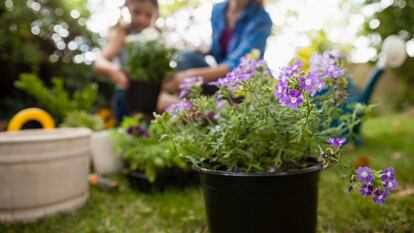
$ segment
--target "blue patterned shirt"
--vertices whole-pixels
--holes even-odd
[[[263,56],[266,45],[266,41],[271,32],[272,22],[267,12],[260,6],[256,4],[251,0],[239,19],[238,19],[232,32],[232,36],[227,49],[227,55],[225,56],[221,50],[220,39],[224,30],[227,26],[226,17],[227,1],[214,5],[211,18],[212,28],[212,42],[211,55],[216,59],[219,64],[223,64],[229,66],[231,70],[238,65],[242,57],[247,54],[253,49],[257,49],[261,51],[261,59]]]

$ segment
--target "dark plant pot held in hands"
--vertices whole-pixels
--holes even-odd
[[[128,36],[126,42],[127,57],[126,59],[127,63],[125,68],[131,77],[130,84],[127,97],[129,112],[134,113],[143,113],[149,115],[156,111],[156,108],[161,86],[161,81],[173,73],[174,70],[170,64],[175,54],[176,50],[166,46],[159,32],[155,29],[150,28],[137,35]]]
[[[153,83],[145,81],[135,80],[137,81],[131,81],[128,90],[127,95],[128,111],[131,113],[142,113],[147,115],[151,115],[156,112],[156,108],[161,88],[161,83]]]

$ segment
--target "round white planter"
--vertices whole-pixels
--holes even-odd
[[[92,133],[91,142],[92,156],[92,160],[94,171],[98,174],[102,175],[106,175],[116,173],[122,171],[122,161],[121,156],[114,151],[112,139],[110,137],[110,131],[103,131],[99,132]]]
[[[90,163],[90,140],[91,130],[79,128],[61,128],[46,130],[27,130],[9,133],[0,133],[0,222],[26,222],[33,221],[41,217],[59,212],[72,211],[84,205],[88,198],[88,178]]]

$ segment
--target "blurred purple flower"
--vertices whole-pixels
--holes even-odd
[[[261,60],[255,60],[244,58],[242,58],[240,64],[225,76],[225,77],[218,80],[217,81],[208,83],[209,85],[222,86],[226,86],[230,91],[235,89],[243,82],[249,79],[254,76],[255,73],[257,68],[265,66],[265,61]]]
[[[203,78],[201,77],[190,77],[185,79],[184,79],[182,84],[180,86],[180,91],[179,98],[184,98],[190,91],[193,86],[201,86],[203,83]]]
[[[138,125],[136,126],[132,126],[127,129],[127,132],[128,134],[140,137],[148,137],[150,136],[149,132],[142,127]]]
[[[338,54],[330,53],[331,52],[326,52],[322,54],[317,54],[312,57],[311,62],[309,69],[310,72],[314,73],[320,77],[324,79],[327,78],[332,78],[336,79],[344,74],[344,72],[338,65],[338,63],[345,57]]]
[[[299,68],[300,70],[303,66],[302,62],[300,60],[296,60],[292,65],[287,67],[281,70],[280,77],[287,78],[289,78],[299,73]]]
[[[368,183],[372,182],[374,178],[372,174],[372,170],[368,167],[359,167],[357,170],[357,174],[360,181],[361,182],[368,182]]]
[[[279,99],[285,96],[287,91],[289,90],[287,86],[287,83],[281,82],[283,81],[278,81],[275,86],[275,89],[274,94],[275,98]]]
[[[302,93],[298,90],[289,90],[284,94],[286,94],[279,99],[279,103],[283,106],[286,106],[291,109],[297,109],[303,102],[303,97]]]
[[[299,80],[299,87],[312,96],[313,96],[320,91],[321,91],[324,86],[323,80],[317,75],[310,72],[309,72],[307,76],[305,77],[300,77]]]
[[[334,148],[341,147],[345,142],[346,144],[347,139],[348,138],[330,138],[325,141],[330,144],[331,147],[336,147]]]
[[[392,181],[387,181],[383,182],[383,187],[390,191],[396,189],[397,185],[398,187],[398,182],[395,180],[390,180]]]
[[[394,168],[392,167],[391,167],[384,169],[381,173],[381,179],[385,181],[390,181],[394,180],[395,176],[394,175]]]
[[[182,100],[181,101],[175,104],[169,106],[166,110],[166,112],[172,114],[172,119],[175,119],[182,110],[186,110],[191,109],[192,105],[191,102],[186,101]]]
[[[390,193],[379,190],[375,190],[377,191],[374,191],[375,198],[374,196],[373,201],[375,202],[379,205],[385,204],[384,203],[384,202],[387,198],[389,194]]]
[[[360,191],[361,195],[366,196],[370,196],[372,193],[374,189],[372,185],[370,184],[364,184],[360,187]]]

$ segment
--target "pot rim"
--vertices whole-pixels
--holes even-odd
[[[292,171],[276,172],[240,172],[242,173],[235,172],[231,172],[218,170],[214,170],[198,167],[200,166],[192,165],[193,169],[200,173],[202,173],[212,175],[226,176],[239,177],[274,177],[289,176],[303,174],[307,173],[318,172],[324,169],[324,168],[321,163],[317,163],[307,168],[291,170]]]
[[[77,138],[90,138],[92,134],[91,130],[87,128],[69,128],[66,127],[62,128],[40,129],[30,129],[18,131],[4,132],[0,132],[0,145],[4,144],[17,143],[37,142],[52,141],[56,141]]]

